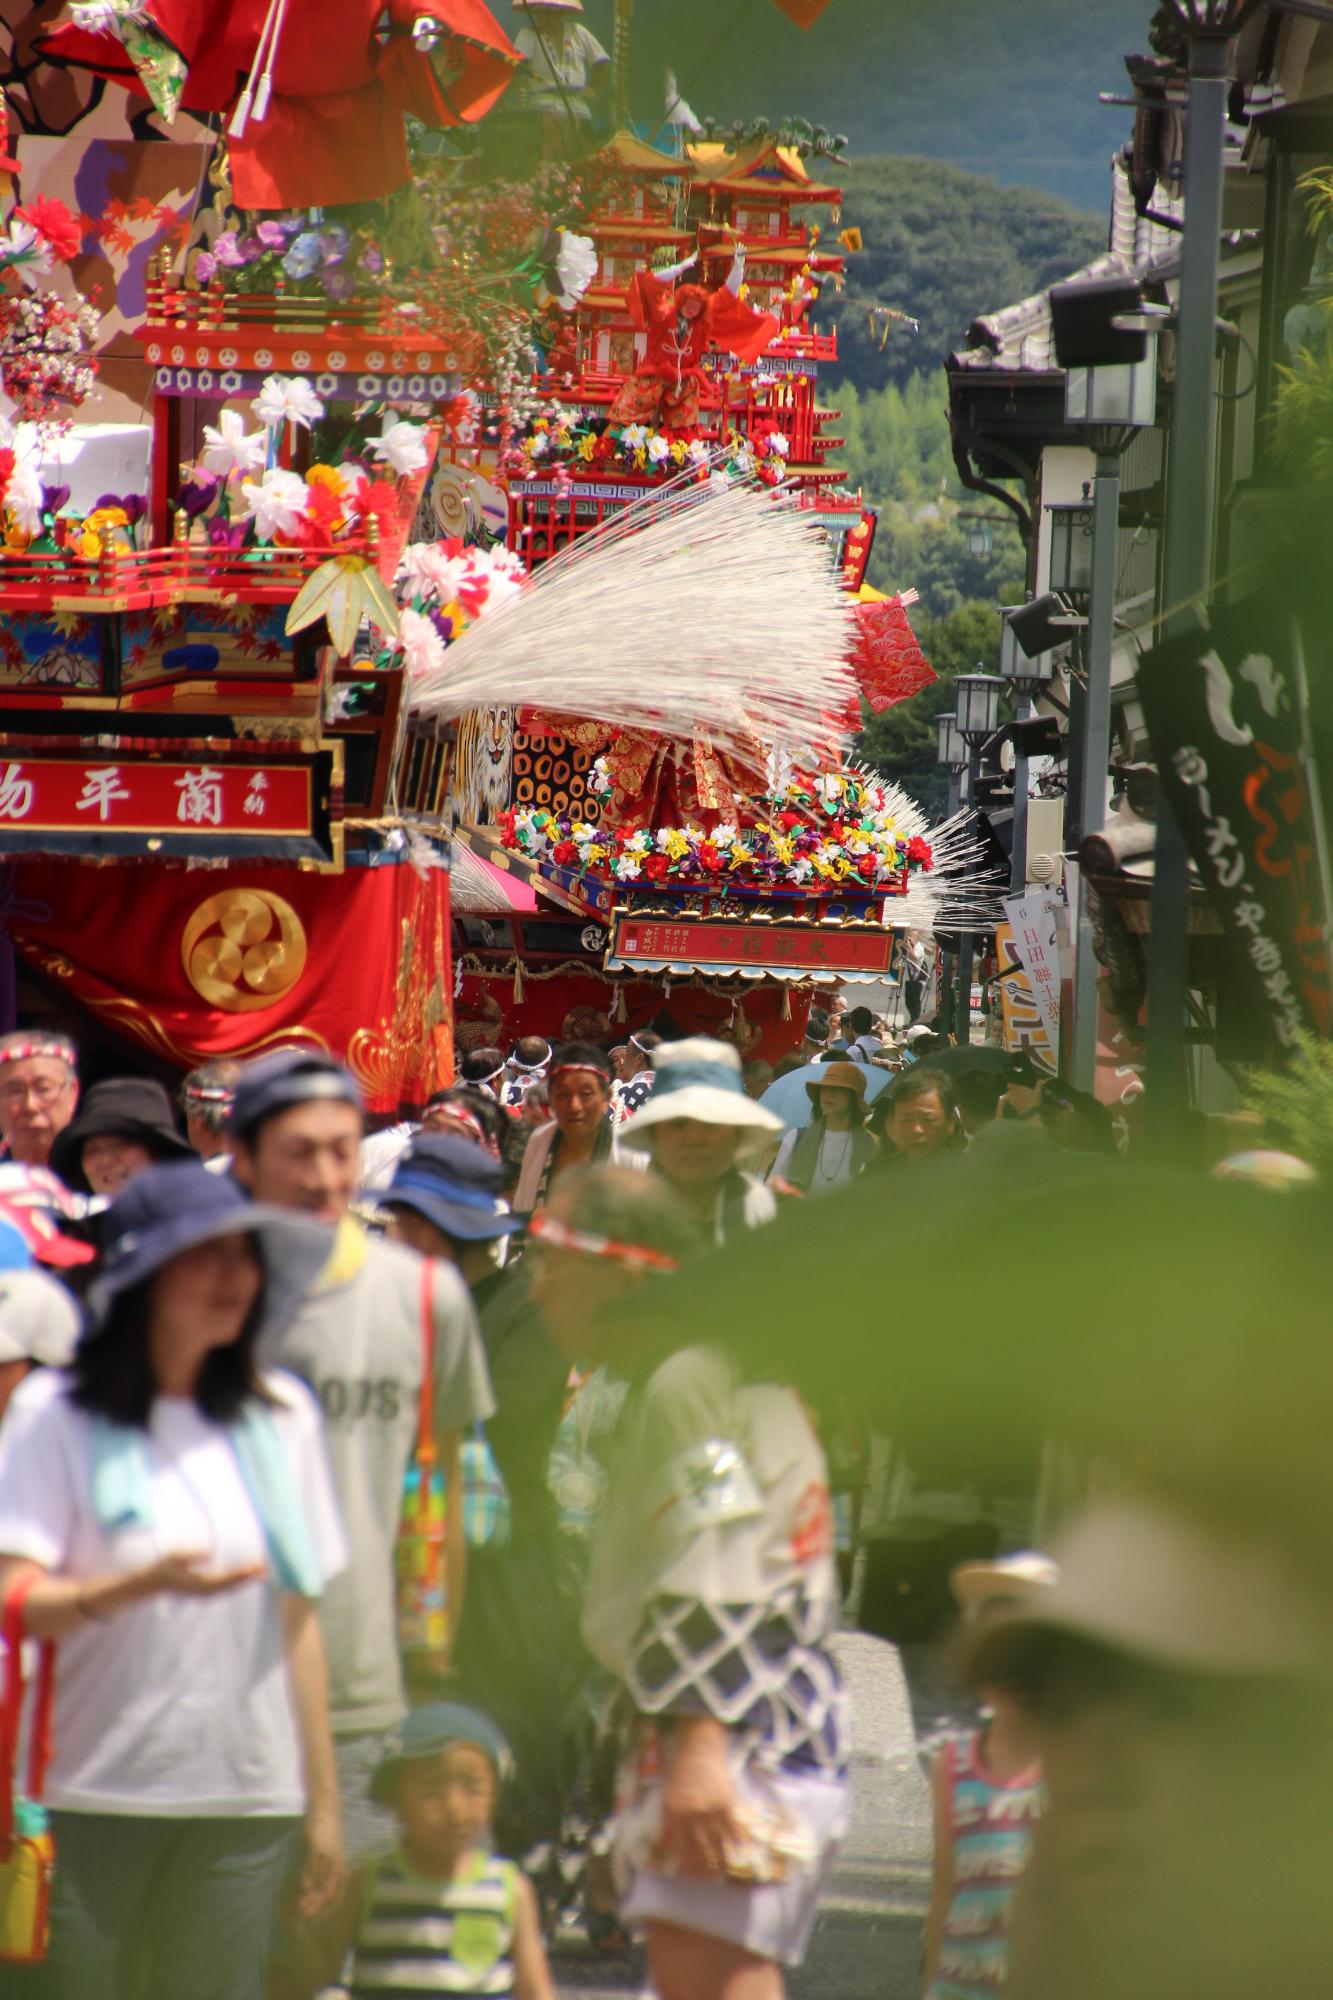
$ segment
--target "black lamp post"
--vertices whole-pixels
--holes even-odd
[[[979,672],[959,676],[955,684],[957,698],[956,717],[957,733],[966,747],[962,803],[971,806],[975,804],[982,746],[994,736],[998,727],[1000,700],[1005,684],[1000,678]],[[971,1040],[971,991],[974,948],[972,933],[964,932],[960,938],[958,977],[958,1040],[964,1044]]]
[[[948,813],[951,818],[959,811],[963,769],[967,760],[967,746],[959,730],[956,711],[938,712],[935,717],[937,765],[948,772]],[[941,997],[948,1003],[943,1007],[945,1031],[952,1027],[955,1009],[956,993],[946,980]]]
[[[1017,722],[1021,725],[1035,718],[1035,698],[1052,684],[1056,671],[1054,651],[1043,650],[1030,657],[1023,646],[1013,623],[1005,616],[1001,631],[999,671],[1015,699]],[[1030,779],[1026,732],[1020,727],[1014,736],[1014,803],[1011,869],[1011,889],[1016,896],[1023,896],[1027,883],[1028,815]]]

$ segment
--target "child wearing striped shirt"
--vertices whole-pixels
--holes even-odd
[[[449,1996],[449,2000],[555,2000],[534,1891],[517,1866],[491,1852],[490,1833],[495,1804],[513,1765],[507,1743],[495,1725],[477,1709],[439,1702],[413,1711],[406,1717],[374,1777],[371,1796],[391,1809],[398,1823],[399,1845],[393,1854],[356,1872],[327,1938],[329,1964],[351,1963],[341,1990],[356,2000],[421,2000],[425,1996]]]

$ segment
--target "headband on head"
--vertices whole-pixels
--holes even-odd
[[[527,1063],[515,1057],[510,1057],[510,1067],[522,1074],[532,1076],[540,1075],[546,1071],[550,1064],[551,1058],[549,1053],[547,1057],[536,1063]]]
[[[77,1058],[73,1044],[64,1037],[32,1036],[0,1047],[0,1064],[22,1061],[34,1058],[58,1059],[73,1071]]]
[[[229,1106],[234,1101],[235,1093],[233,1087],[222,1085],[207,1085],[187,1084],[182,1087],[182,1099],[191,1103]]]
[[[608,1070],[589,1062],[572,1061],[553,1065],[549,1071],[549,1076],[553,1078],[558,1075],[568,1073],[586,1073],[597,1077],[600,1081],[609,1086],[611,1079]]]
[[[447,1103],[434,1107],[451,1121],[464,1127],[487,1152],[499,1158],[499,1147],[478,1117],[464,1106],[454,1103]]]
[[[554,1218],[545,1209],[533,1215],[529,1223],[529,1235],[551,1247],[620,1264],[623,1268],[675,1272],[679,1267],[677,1259],[660,1251],[577,1229]]]
[[[637,1033],[632,1032],[628,1038],[629,1042],[642,1053],[648,1055],[652,1055],[652,1050],[644,1045]]]

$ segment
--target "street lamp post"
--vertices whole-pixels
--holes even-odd
[[[1000,675],[1010,688],[1015,701],[1018,727],[1014,737],[1014,800],[1011,863],[1011,890],[1018,897],[1026,892],[1027,880],[1030,763],[1025,730],[1020,726],[1035,719],[1035,696],[1049,686],[1055,675],[1054,653],[1044,650],[1031,657],[1024,650],[1015,627],[1006,616],[1001,628]]]
[[[957,733],[967,748],[962,803],[975,806],[982,745],[993,737],[998,725],[1000,699],[1004,683],[997,677],[978,672],[959,676],[955,684],[957,697],[956,720]],[[966,931],[960,936],[958,978],[959,1004],[959,1041],[967,1044],[971,1038],[971,993],[974,944],[972,932]]]
[[[949,773],[948,814],[951,819],[958,811],[960,806],[963,769],[967,759],[967,747],[959,731],[956,711],[938,712],[935,717],[937,764]],[[947,983],[943,991],[950,996],[950,1003],[945,1010],[945,1029],[952,1027],[953,1003],[955,996]]]
[[[1080,749],[1079,785],[1071,846],[1104,827],[1112,716],[1112,671],[1117,593],[1121,457],[1138,430],[1152,426],[1156,413],[1156,342],[1149,339],[1143,362],[1067,370],[1065,420],[1086,430],[1096,458],[1085,580],[1065,579],[1064,588],[1072,595],[1086,589],[1088,613],[1084,650],[1086,681]],[[1099,1004],[1095,950],[1087,885],[1080,870],[1076,936],[1071,1073],[1073,1087],[1091,1093],[1095,1085]],[[1053,572],[1057,554],[1053,536]],[[1053,573],[1054,588],[1063,586]]]
[[[1258,0],[1164,0],[1186,39],[1190,57],[1184,164],[1186,203],[1178,306],[1176,378],[1166,507],[1163,594],[1168,611],[1163,638],[1191,631],[1210,582],[1215,468],[1216,333],[1227,109],[1233,39]],[[1184,1036],[1188,970],[1188,855],[1183,835],[1159,787],[1149,947],[1145,1117],[1152,1144],[1169,1147],[1187,1104]]]

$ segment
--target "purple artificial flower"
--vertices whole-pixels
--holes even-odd
[[[327,271],[324,278],[324,289],[327,296],[334,301],[345,301],[355,294],[355,281],[351,274],[344,269],[335,268]]]
[[[120,504],[126,515],[128,525],[133,529],[147,514],[147,502],[146,495],[135,493],[122,496]]]
[[[173,505],[176,510],[182,511],[192,520],[203,514],[216,498],[219,482],[216,475],[201,470],[191,479],[183,483],[175,497]]]
[[[228,268],[240,268],[246,263],[247,259],[243,251],[236,230],[228,230],[219,235],[213,244],[213,256],[216,263]]]
[[[71,489],[68,484],[44,484],[42,488],[42,512],[49,515],[56,515],[68,503]]]
[[[312,275],[322,262],[323,252],[322,240],[317,232],[306,230],[297,236],[282,261],[284,270],[291,279],[298,281]]]
[[[216,255],[202,250],[196,256],[193,269],[196,280],[202,285],[208,285],[216,275],[219,261]]]
[[[281,225],[275,221],[266,219],[258,223],[255,234],[258,241],[265,251],[280,251],[286,247],[286,235]]]
[[[437,607],[428,610],[427,615],[444,643],[449,645],[455,635],[453,619]]]
[[[207,532],[210,546],[218,550],[238,551],[245,546],[247,525],[244,521],[234,523],[216,515],[207,522]]]
[[[377,275],[382,271],[384,260],[378,245],[373,242],[368,242],[363,249],[358,260],[360,267],[372,275]]]
[[[320,239],[322,260],[325,268],[333,268],[341,264],[346,255],[350,238],[347,230],[342,224],[332,224],[324,230]]]

